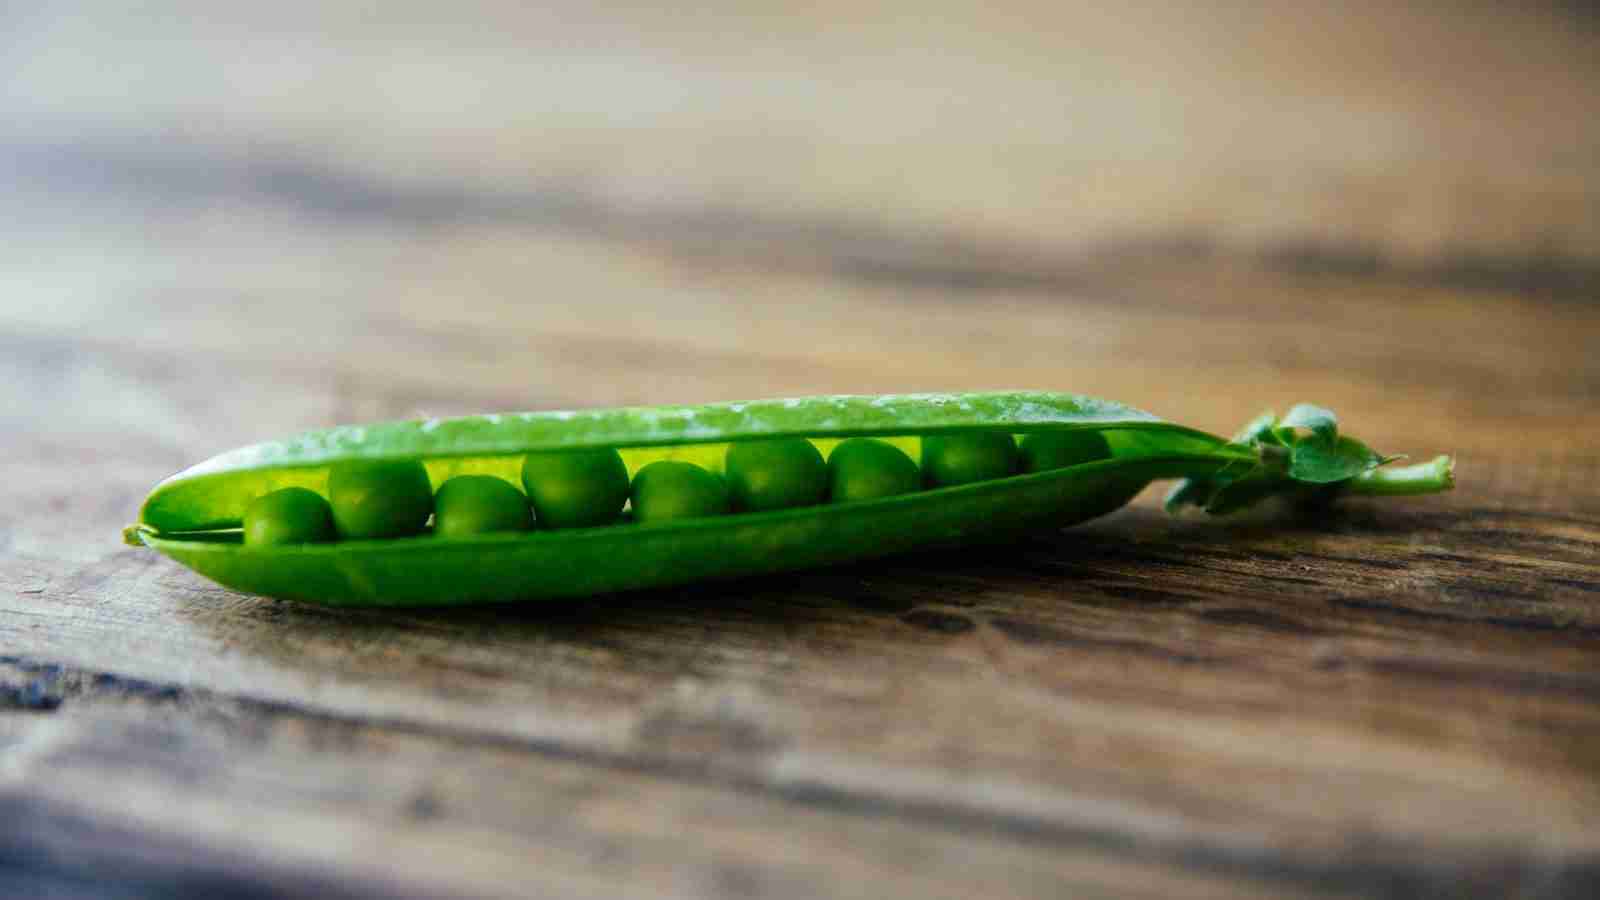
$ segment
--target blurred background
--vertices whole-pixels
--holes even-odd
[[[1536,393],[1549,422],[1592,405],[1600,244],[1600,19],[1592,4],[1176,3],[881,4],[279,3],[7,4],[0,17],[0,324],[11,427],[73,446],[160,421],[151,455],[176,467],[201,452],[334,421],[556,406],[700,401],[798,393],[1025,387],[1096,392],[1222,431],[1265,406],[1309,398],[1383,419],[1416,411],[1404,388],[1430,389],[1443,410],[1406,437],[1473,449],[1465,419],[1514,413],[1473,406],[1485,391]]]

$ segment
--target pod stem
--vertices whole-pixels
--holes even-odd
[[[1402,457],[1381,455],[1360,441],[1339,433],[1336,416],[1324,408],[1302,403],[1281,418],[1270,412],[1258,417],[1233,437],[1227,446],[1248,452],[1251,462],[1227,464],[1213,474],[1191,477],[1179,483],[1165,499],[1169,513],[1193,504],[1216,516],[1240,510],[1274,495],[1317,503],[1342,493],[1371,496],[1406,496],[1441,492],[1454,487],[1454,460],[1446,454],[1412,466],[1387,467]]]
[[[1427,494],[1447,491],[1454,487],[1454,459],[1447,455],[1441,455],[1429,461],[1408,466],[1373,469],[1351,480],[1344,488],[1349,494],[1371,496],[1403,496]]]

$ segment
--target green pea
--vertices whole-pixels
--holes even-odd
[[[440,537],[461,537],[485,533],[529,530],[533,525],[532,512],[524,495],[505,480],[489,475],[463,475],[448,479],[435,494],[434,531]]]
[[[1113,454],[1104,435],[1097,431],[1087,430],[1062,430],[1030,433],[1023,437],[1020,443],[1021,468],[1024,473],[1042,472],[1110,458]]]
[[[892,444],[869,438],[850,438],[840,443],[829,455],[830,496],[833,502],[867,500],[913,492],[921,487],[921,477],[917,465],[909,456]]]
[[[989,431],[924,436],[922,443],[922,468],[927,483],[938,487],[958,485],[1007,477],[1015,473],[1018,464],[1016,443],[1009,433]]]
[[[735,443],[728,449],[725,460],[725,471],[734,508],[744,511],[762,511],[817,504],[822,501],[828,486],[827,469],[820,452],[811,442],[803,438],[786,438]]]
[[[303,487],[290,487],[271,492],[252,501],[243,514],[243,539],[247,545],[281,545],[328,541],[335,537],[335,529],[329,502],[319,494]]]
[[[635,520],[642,523],[657,522],[679,519],[723,515],[729,511],[729,497],[726,485],[720,477],[694,464],[678,461],[657,461],[642,468],[633,480],[631,495]]]
[[[522,481],[535,513],[538,526],[544,528],[588,527],[609,524],[617,519],[629,495],[629,481],[626,468],[618,452],[610,447],[578,450],[536,452],[526,455],[522,470]]]
[[[330,471],[328,487],[333,519],[339,535],[345,538],[383,538],[404,536],[422,532],[433,509],[433,494],[428,475],[422,463],[414,460],[379,461],[359,460],[340,463]]]

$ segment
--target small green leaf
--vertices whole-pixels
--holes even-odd
[[[1203,507],[1211,512],[1211,505],[1217,496],[1228,490],[1230,486],[1239,481],[1281,480],[1281,476],[1274,474],[1261,462],[1231,461],[1209,476],[1188,478],[1178,483],[1167,495],[1164,501],[1164,509],[1169,513],[1175,513],[1188,505]]]
[[[1278,426],[1289,428],[1304,428],[1326,441],[1334,441],[1337,437],[1337,417],[1330,410],[1311,404],[1297,404],[1281,421]]]
[[[1277,422],[1275,413],[1269,410],[1261,414],[1251,421],[1231,438],[1230,443],[1245,445],[1251,445],[1259,441],[1266,440],[1273,443],[1278,443],[1273,433],[1273,429]]]
[[[1223,485],[1216,490],[1208,500],[1205,508],[1208,513],[1214,515],[1226,515],[1248,507],[1278,492],[1286,484],[1282,480],[1263,473],[1254,473],[1249,476]]]
[[[1324,484],[1353,478],[1380,465],[1384,458],[1361,442],[1350,437],[1339,437],[1330,441],[1315,439],[1301,441],[1292,448],[1288,474],[1294,480],[1305,483]]]

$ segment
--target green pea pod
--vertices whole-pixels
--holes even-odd
[[[1074,524],[1120,508],[1154,479],[1184,478],[1183,501],[1203,504],[1247,476],[1290,498],[1306,492],[1290,472],[1282,436],[1295,429],[1263,430],[1273,441],[1230,441],[1103,400],[1054,392],[819,397],[705,405],[492,415],[332,428],[224,453],[164,480],[146,497],[139,524],[124,531],[127,542],[149,546],[229,588],[322,604],[381,606],[465,604],[580,596],[807,568]],[[616,448],[631,474],[658,460],[687,461],[719,474],[728,448],[738,442],[806,437],[825,454],[846,437],[885,439],[916,459],[924,436],[993,432],[1018,435],[1061,430],[1099,432],[1113,455],[1065,467],[872,499],[643,523],[626,516],[614,524],[444,538],[431,534],[319,543],[245,544],[240,522],[251,501],[282,488],[299,487],[326,494],[331,468],[358,461],[420,461],[434,486],[458,475],[494,475],[516,486],[529,452]],[[1332,488],[1370,494],[1420,494],[1450,487],[1450,462],[1443,458],[1396,479],[1368,469]]]

